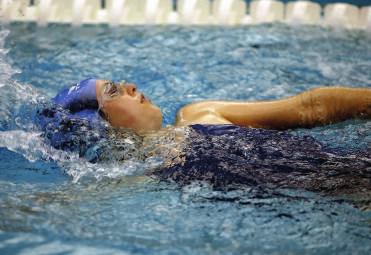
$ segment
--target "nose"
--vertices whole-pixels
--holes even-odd
[[[127,94],[129,94],[131,96],[135,96],[136,94],[137,88],[135,84],[125,84],[125,87],[124,87]]]

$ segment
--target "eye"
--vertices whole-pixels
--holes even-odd
[[[106,84],[105,93],[112,97],[118,94],[118,89],[116,85],[112,82],[107,82]]]

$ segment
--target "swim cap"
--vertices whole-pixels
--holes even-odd
[[[73,112],[80,111],[84,109],[98,109],[98,102],[96,96],[96,79],[88,78],[69,88],[67,88],[60,92],[57,96],[51,100],[58,105],[62,106],[63,108],[68,109]]]

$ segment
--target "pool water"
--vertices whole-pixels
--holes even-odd
[[[129,160],[124,162],[113,162],[92,164],[72,153],[57,150],[46,145],[33,121],[41,102],[46,102],[64,86],[73,84],[87,77],[132,81],[162,109],[164,116],[164,126],[172,124],[177,110],[187,103],[206,99],[259,100],[275,99],[293,95],[316,86],[346,85],[353,87],[371,87],[371,35],[361,31],[330,30],[318,27],[289,27],[281,24],[231,28],[217,27],[122,27],[90,26],[77,28],[61,25],[51,25],[43,29],[31,24],[13,24],[0,30],[0,254],[262,254],[300,253],[315,254],[368,254],[371,250],[371,224],[370,195],[354,196],[327,196],[300,190],[273,190],[262,192],[250,187],[229,191],[218,191],[204,183],[195,183],[182,187],[174,183],[163,183],[145,176],[146,170],[159,162]],[[309,129],[292,130],[292,134],[313,136],[327,147],[355,151],[369,151],[371,142],[371,122],[366,120],[350,120],[334,125]]]

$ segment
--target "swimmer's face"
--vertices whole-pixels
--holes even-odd
[[[135,85],[127,83],[123,84],[114,84],[108,81],[98,80],[96,86],[97,98],[99,105],[105,116],[112,126],[119,127],[130,128],[137,132],[155,131],[160,129],[162,124],[162,113],[158,107],[151,103],[151,101],[138,91]]]

